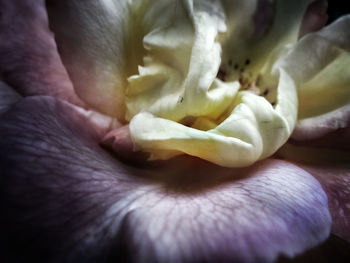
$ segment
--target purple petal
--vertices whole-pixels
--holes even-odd
[[[329,202],[329,206],[331,213],[333,221],[332,228],[332,232],[338,236],[350,242],[350,164],[337,164],[339,165],[323,164],[316,165],[302,165],[303,168],[317,178],[323,187],[328,196]]]
[[[76,96],[71,83],[59,57],[53,36],[48,27],[47,16],[43,0],[0,0],[1,19],[0,24],[0,72],[3,78],[7,83],[16,88],[19,93],[25,96],[38,95],[51,95],[69,101],[78,105],[85,104]]]
[[[98,135],[82,115],[78,114],[68,103],[60,102],[48,97],[34,97],[25,99],[3,115],[0,124],[0,190],[1,209],[6,212],[0,217],[2,229],[1,239],[6,245],[1,247],[1,255],[14,261],[21,260],[40,262],[96,262],[115,261],[122,258],[137,262],[187,262],[248,261],[255,262],[272,261],[282,254],[292,256],[318,244],[328,236],[331,222],[327,206],[327,199],[319,183],[305,171],[292,164],[275,160],[269,160],[245,169],[226,169],[192,158],[175,159],[157,167],[133,168],[118,161],[98,146]]]

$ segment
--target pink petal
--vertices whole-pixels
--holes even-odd
[[[48,27],[47,15],[43,0],[0,0],[1,19],[0,24],[0,72],[7,83],[16,88],[19,93],[24,96],[39,95],[51,95],[69,101],[78,105],[83,105],[82,101],[76,96],[71,83],[58,55],[56,45],[54,41],[53,36]]]
[[[314,0],[309,6],[305,13],[299,34],[299,39],[308,33],[320,30],[326,23],[328,19],[327,10],[327,8],[328,4],[326,0]]]
[[[325,114],[310,118],[304,119],[299,121],[292,135],[292,138],[298,141],[302,141],[315,139],[320,138],[326,135],[339,129],[343,129],[350,126],[350,103],[340,108]]]
[[[331,221],[327,206],[327,199],[318,182],[305,171],[292,164],[283,161],[267,160],[245,169],[225,169],[193,158],[175,159],[160,166],[141,169],[123,164],[98,146],[98,135],[83,116],[75,112],[74,107],[47,97],[32,97],[19,102],[1,117],[0,128],[0,196],[2,211],[6,211],[0,218],[0,225],[4,226],[0,239],[6,245],[0,247],[3,258],[40,262],[104,262],[108,261],[187,262],[248,261],[252,262],[273,261],[281,254],[292,256],[318,244],[328,236]]]
[[[349,163],[350,159],[349,148],[345,149],[349,144],[342,146],[341,143],[342,136],[338,135],[340,139],[339,141],[334,141],[335,137],[335,134],[328,134],[333,136],[333,145],[331,138],[322,142],[322,140],[306,141],[305,143],[291,144],[287,144],[278,151],[279,156],[294,162],[300,167],[307,171],[315,177],[320,182],[328,197],[330,209],[333,221],[332,228],[332,232],[342,238],[350,242],[350,167]],[[347,129],[347,135],[349,138],[349,129]],[[328,145],[328,149],[324,147]],[[347,144],[344,140],[343,143]]]
[[[323,188],[327,194],[329,201],[329,206],[331,213],[333,221],[332,228],[332,232],[338,236],[350,242],[350,165],[346,164],[330,165],[332,164],[306,165],[307,164],[300,166],[304,169],[317,178],[321,184]]]

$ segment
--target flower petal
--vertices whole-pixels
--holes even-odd
[[[25,96],[38,95],[51,95],[71,102],[77,105],[85,105],[76,95],[71,83],[59,57],[54,39],[48,27],[47,16],[43,0],[16,0],[10,1],[4,0],[0,0],[1,17],[0,24],[0,72],[4,81],[16,89],[20,94]]]
[[[197,130],[195,122],[192,128],[166,119],[157,117],[149,113],[140,113],[131,120],[130,127],[131,136],[137,150],[151,152],[151,159],[166,159],[184,153],[195,156],[226,167],[241,167],[250,165],[260,159],[266,158],[270,156],[287,141],[294,127],[296,120],[297,110],[296,87],[288,74],[281,69],[278,88],[278,105],[274,108],[263,98],[247,91],[239,92],[235,100],[232,104],[232,112],[219,124],[214,124],[214,128],[205,128],[202,123]]]
[[[0,115],[5,112],[16,102],[21,98],[21,96],[11,88],[2,81],[0,79]]]
[[[328,197],[330,209],[333,221],[332,228],[332,232],[342,238],[350,242],[350,226],[349,222],[350,214],[350,190],[349,186],[350,174],[350,168],[349,164],[350,160],[349,153],[333,150],[329,150],[317,148],[296,146],[292,145],[287,145],[278,152],[280,156],[294,162],[314,176],[320,182]]]
[[[125,48],[126,38],[128,35],[127,27],[128,19],[131,19],[127,7],[127,1],[111,0],[87,0],[83,1],[79,0],[48,0],[47,4],[50,26],[54,31],[60,54],[74,84],[75,90],[80,97],[95,109],[113,116],[117,116],[120,121],[124,119],[125,108],[124,97],[124,92],[126,84],[126,63],[125,59],[127,56]]]
[[[276,64],[277,68],[282,66],[286,71],[290,73],[300,86],[298,90],[299,100],[299,119],[312,117],[323,114],[336,109],[349,103],[350,99],[350,34],[348,29],[350,25],[350,15],[339,19],[319,32],[306,35],[290,53]]]
[[[180,262],[247,261],[251,262],[272,261],[281,253],[292,256],[318,244],[328,236],[330,223],[326,197],[318,182],[306,172],[295,166],[281,161],[265,161],[246,169],[227,169],[195,159],[187,158],[174,160],[161,167],[146,169],[137,169],[123,164],[98,147],[96,135],[83,117],[74,113],[74,108],[51,98],[29,98],[19,103],[0,118],[1,209],[6,212],[0,217],[2,229],[1,239],[5,245],[0,247],[2,257],[10,261],[23,260],[39,262],[106,262],[122,260],[137,262],[145,261]]]
[[[342,238],[350,242],[350,225],[349,221],[350,215],[350,166],[349,141],[350,129],[349,128],[338,130],[334,134],[330,133],[323,137],[317,140],[312,140],[300,142],[292,142],[285,145],[278,151],[278,155],[283,158],[294,162],[314,176],[320,182],[328,196],[330,209],[333,221],[332,232]]]
[[[303,19],[299,33],[299,39],[308,33],[320,30],[327,23],[328,17],[327,12],[328,2],[325,0],[314,0],[308,7],[304,16]]]
[[[350,105],[346,105],[333,111],[314,117],[308,118],[298,121],[297,125],[292,135],[292,138],[299,141],[314,139],[320,138],[325,135],[339,129],[343,129],[350,126]]]
[[[127,90],[127,119],[129,120],[139,112],[146,111],[159,117],[179,121],[189,116],[195,117],[204,116],[216,118],[222,114],[235,97],[238,85],[226,84],[216,79],[221,60],[221,48],[216,39],[219,33],[225,31],[224,14],[219,1],[205,1],[187,1],[177,2],[169,1],[166,6],[169,11],[165,12],[161,9],[153,6],[146,13],[146,18],[152,12],[156,12],[157,17],[143,40],[143,44],[147,52],[144,58],[144,65],[139,67],[139,72],[129,78],[129,86]]]
[[[349,220],[350,216],[350,167],[348,163],[341,165],[327,165],[323,164],[315,165],[302,165],[302,167],[316,178],[317,178],[323,187],[323,188],[327,194],[329,201],[329,207],[332,217],[333,224],[332,225],[332,232],[338,236],[350,242],[350,224]]]
[[[227,36],[222,39],[223,49],[223,60],[222,64],[231,68],[232,74],[232,78],[238,79],[240,74],[243,73],[239,70],[232,70],[237,66],[252,75],[250,78],[257,78],[258,73],[262,75],[266,74],[269,75],[273,64],[279,56],[285,53],[291,45],[295,44],[298,38],[299,30],[301,26],[304,14],[308,6],[313,0],[284,1],[279,0],[269,3],[271,12],[270,22],[262,35],[256,35],[254,29],[253,17],[254,13],[242,13],[241,16],[237,16],[237,12],[241,12],[239,7],[230,17],[230,12],[227,13],[228,20],[233,19],[234,23],[228,23]],[[225,1],[229,6],[232,1]],[[250,61],[249,65],[246,64],[247,59]],[[236,22],[236,18],[241,20]],[[238,31],[236,28],[236,23],[238,26]],[[255,1],[246,1],[250,3]],[[258,4],[256,8],[260,8]]]

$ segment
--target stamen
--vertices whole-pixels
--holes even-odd
[[[227,73],[225,69],[221,68],[220,68],[217,74],[217,78],[223,81],[225,81],[227,76]]]

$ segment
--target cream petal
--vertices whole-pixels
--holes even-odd
[[[299,118],[302,119],[324,114],[350,103],[350,34],[348,29],[350,25],[350,16],[346,16],[337,20],[337,21],[318,32],[309,34],[302,38],[296,47],[292,49],[288,55],[277,62],[275,66],[285,68],[297,82],[299,86],[298,92],[299,98]]]
[[[278,103],[274,109],[265,99],[250,92],[239,92],[235,101],[232,113],[220,124],[216,127],[207,131],[198,130],[169,120],[157,117],[149,113],[141,113],[137,115],[131,120],[130,125],[131,136],[137,150],[147,151],[151,153],[151,159],[166,159],[178,154],[185,153],[199,157],[223,166],[231,167],[248,166],[260,159],[265,158],[273,154],[280,146],[284,144],[290,135],[296,122],[297,108],[296,89],[294,85],[293,80],[289,78],[288,74],[281,70],[278,91]]]
[[[221,61],[221,49],[219,44],[216,40],[218,34],[226,29],[224,21],[224,12],[219,1],[177,1],[175,6],[168,4],[170,11],[157,14],[162,23],[156,21],[152,26],[149,33],[143,38],[143,44],[148,53],[144,58],[144,65],[139,67],[138,73],[129,78],[129,86],[127,92],[127,116],[128,120],[141,111],[147,111],[158,116],[177,121],[189,116],[209,116],[213,118],[219,117],[229,105],[236,94],[237,88],[235,84],[231,85],[223,83],[216,78]],[[152,7],[149,12],[160,8]]]
[[[246,1],[251,4],[249,11],[245,10],[240,16],[236,14],[240,8],[237,9],[236,12],[232,12],[232,16],[236,17],[241,20],[239,22],[228,13],[228,20],[233,19],[234,22],[228,24],[227,37],[222,39],[223,49],[224,65],[228,65],[232,72],[232,67],[236,66],[253,75],[253,80],[259,75],[269,75],[273,64],[279,57],[289,49],[291,44],[295,44],[298,38],[299,31],[306,9],[312,0],[285,1],[281,0],[277,0],[269,3],[270,7],[270,20],[267,27],[262,35],[256,35],[254,30],[253,11],[254,1]],[[238,79],[241,72],[237,70],[233,70],[231,78]],[[244,62],[249,61],[249,66]],[[227,1],[229,6],[230,1]]]
[[[206,17],[205,22],[194,19],[194,37],[191,61],[189,65],[188,77],[185,81],[183,97],[181,92],[171,92],[168,96],[158,91],[148,93],[150,88],[146,89],[148,94],[145,100],[140,99],[136,104],[139,108],[134,113],[141,112],[132,119],[130,127],[132,137],[136,148],[151,152],[151,159],[165,159],[178,154],[185,153],[196,156],[224,166],[246,166],[260,159],[270,156],[286,141],[294,127],[297,113],[297,100],[293,81],[289,77],[287,71],[281,69],[280,82],[277,91],[277,105],[274,109],[266,100],[244,92],[237,95],[232,82],[225,83],[232,94],[219,97],[217,101],[232,101],[237,110],[231,105],[228,109],[226,103],[222,104],[223,108],[219,108],[214,104],[208,107],[208,96],[203,96],[202,90],[207,91],[214,79],[214,75],[207,79],[205,73],[210,72],[210,68],[201,66],[209,64],[206,59],[210,58],[214,67],[218,67],[216,60],[210,56],[216,52],[207,50],[208,43],[215,44],[214,37],[207,43],[205,37],[201,36],[201,27],[215,35],[219,34],[218,23],[216,29],[210,30],[210,26],[216,24],[212,20],[216,15]],[[246,50],[256,55],[264,61],[259,67],[270,65],[288,44],[297,41],[300,25],[305,11],[310,1],[297,1],[287,4],[280,1],[276,2],[276,11],[271,29],[259,40],[252,38],[253,28],[253,17],[254,11],[257,7],[255,1],[250,1],[245,4],[246,18],[238,24],[235,32],[235,5],[241,1],[236,1],[230,8],[227,2],[222,2],[226,17],[227,31],[219,41],[224,45],[223,57],[228,56],[225,44],[230,47],[239,48],[239,52],[230,50],[233,54],[244,55]],[[151,87],[164,84],[166,76],[173,74],[157,65],[157,69],[153,71],[142,69],[144,77],[142,82],[139,77],[130,80],[139,85],[150,83]],[[216,123],[224,122],[208,131],[204,131],[213,124],[210,119],[215,120],[226,110],[231,109],[233,114]],[[189,116],[201,118],[196,120],[187,127],[179,123],[173,123]],[[170,80],[166,85],[175,86],[181,86],[181,80],[175,81]],[[275,81],[276,77],[270,75],[270,69],[265,68],[262,70],[267,72],[270,82]],[[257,105],[240,103],[240,96],[248,101],[253,101]],[[234,38],[243,33],[247,34],[240,40]],[[198,111],[189,110],[188,103]],[[238,119],[242,119],[242,124],[233,123]],[[196,37],[200,36],[197,48]],[[192,62],[196,63],[195,67],[191,68]],[[198,126],[201,120],[208,120],[202,123]],[[260,125],[267,122],[272,125]],[[276,43],[276,38],[282,41]],[[162,99],[154,98],[159,95]],[[142,110],[149,112],[142,114]],[[197,130],[192,128],[201,128]]]

